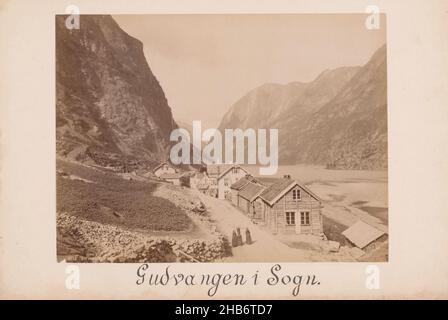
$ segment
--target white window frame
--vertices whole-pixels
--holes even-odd
[[[295,211],[286,211],[285,214],[285,222],[287,226],[295,226],[296,224],[296,215]],[[292,219],[294,222],[295,223],[291,223]],[[289,224],[288,221],[288,215],[289,217]]]
[[[311,224],[311,215],[310,211],[301,211],[300,214],[300,225],[303,226],[310,226]]]
[[[301,190],[299,188],[291,190],[293,191],[293,200],[301,200]]]

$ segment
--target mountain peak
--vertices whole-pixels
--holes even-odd
[[[290,164],[303,163],[325,165],[335,168],[370,169],[387,167],[387,119],[386,56],[386,48],[382,45],[365,66],[350,66],[324,70],[312,82],[286,85],[276,84],[264,85],[253,90],[232,106],[223,119],[220,125],[220,129],[229,128],[279,128],[279,156],[280,164]]]
[[[326,69],[319,74],[313,81],[314,82],[319,82],[323,81],[334,80],[334,79],[342,76],[346,76],[351,78],[356,72],[360,70],[361,66],[342,66],[344,67],[340,67],[332,69]]]

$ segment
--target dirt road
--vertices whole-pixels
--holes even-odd
[[[202,202],[206,205],[211,217],[215,222],[219,231],[227,236],[231,239],[232,231],[239,227],[243,236],[243,241],[245,241],[245,233],[246,227],[250,229],[253,244],[240,246],[232,249],[233,256],[225,259],[224,262],[275,262],[318,261],[329,260],[319,254],[308,250],[296,249],[289,247],[280,241],[273,235],[251,222],[251,220],[226,200],[220,200],[197,192]]]

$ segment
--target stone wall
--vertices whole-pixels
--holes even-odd
[[[181,237],[160,237],[150,236],[142,232],[131,231],[115,226],[85,220],[63,213],[59,213],[57,219],[57,231],[58,260],[70,262],[126,262],[130,263],[157,262],[209,262],[218,260],[230,254],[231,249],[226,238],[218,233],[210,239],[205,240],[195,239],[185,239]]]

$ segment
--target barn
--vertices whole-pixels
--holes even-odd
[[[321,210],[322,206],[320,198],[312,192],[295,180],[291,179],[288,175],[284,177],[262,191],[259,196],[263,203],[260,213],[256,213],[264,218],[265,223],[273,233],[292,234],[323,234],[323,228],[322,215]]]

